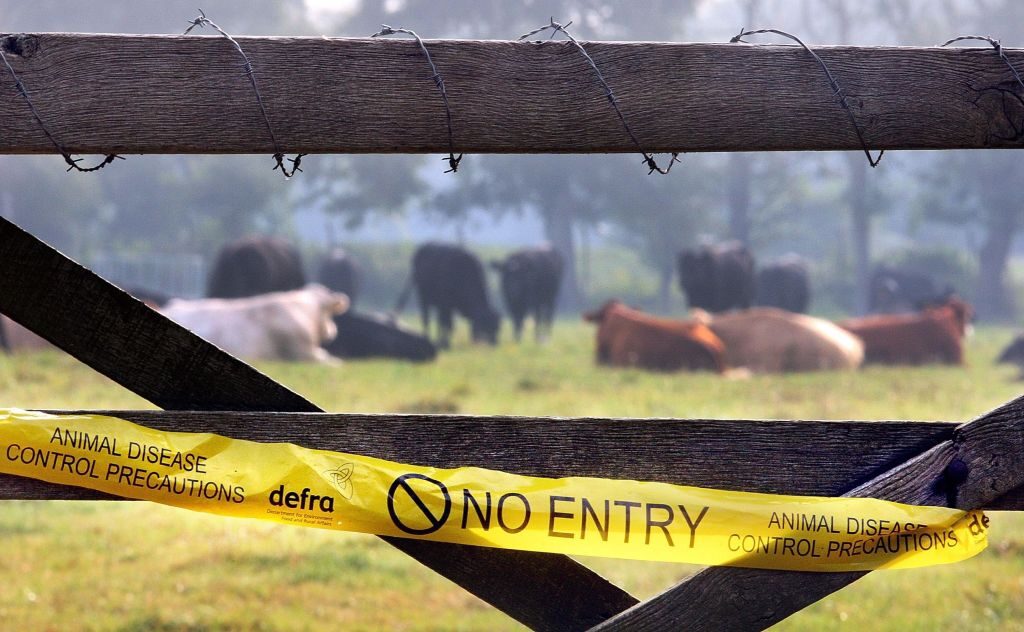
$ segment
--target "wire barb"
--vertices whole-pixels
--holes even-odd
[[[679,162],[679,152],[672,152],[668,166],[664,168],[660,167],[652,154],[644,150],[638,139],[628,124],[618,104],[617,98],[598,67],[581,43],[570,34],[567,29],[572,24],[572,20],[563,25],[555,21],[552,15],[549,19],[549,24],[537,28],[519,37],[517,41],[521,41],[548,30],[552,30],[549,40],[559,32],[563,33],[568,39],[581,53],[594,71],[605,90],[605,95],[616,113],[629,137],[643,156],[643,164],[649,168],[648,176],[656,172],[663,175],[668,174],[675,163]]]
[[[181,35],[189,35],[191,31],[197,27],[202,28],[208,26],[214,29],[233,45],[243,60],[242,66],[244,73],[248,77],[256,97],[257,103],[274,149],[273,157],[275,161],[274,171],[280,169],[286,179],[290,178],[298,172],[302,171],[299,167],[302,157],[307,154],[297,154],[295,159],[289,159],[293,166],[290,171],[284,164],[284,153],[277,140],[272,128],[262,95],[259,89],[252,63],[238,42],[220,27],[206,16],[205,12],[200,7],[198,16],[192,20],[188,22],[189,26]]]
[[[463,153],[455,155],[451,109],[444,82],[432,59],[430,54],[423,41],[417,33],[409,29],[403,28],[395,28],[382,23],[380,31],[369,36],[373,38],[401,34],[407,34],[415,39],[427,60],[432,72],[430,79],[434,82],[440,93],[445,107],[448,139],[450,151],[449,156],[444,158],[449,164],[449,169],[443,173],[456,173],[463,157]]]
[[[770,29],[748,30],[741,28],[739,33],[730,39],[730,43],[737,43],[752,44],[742,39],[747,36],[761,34],[776,34],[787,38],[795,42],[810,54],[823,70],[838,102],[846,112],[852,124],[869,164],[873,168],[878,166],[886,150],[879,150],[877,157],[873,157],[864,137],[863,132],[854,115],[848,101],[848,97],[828,67],[820,57],[800,39],[793,35],[777,29]]]
[[[105,155],[104,159],[96,165],[89,167],[82,167],[78,164],[82,159],[72,157],[56,139],[47,127],[31,99],[27,89],[8,60],[4,52],[0,48],[0,57],[13,79],[16,90],[25,100],[33,116],[44,134],[61,155],[68,166],[67,172],[74,170],[83,173],[95,172],[103,168],[117,159],[125,160],[122,156],[113,153]]]
[[[945,47],[960,41],[981,41],[988,42],[993,48],[996,53],[1005,63],[1019,84],[1024,88],[1024,81],[1014,66],[1010,61],[1003,48],[1000,40],[988,36],[970,35],[953,38],[938,46]]]

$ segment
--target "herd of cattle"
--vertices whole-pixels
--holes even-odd
[[[730,242],[683,251],[678,258],[680,286],[691,308],[687,319],[657,317],[612,300],[583,318],[597,325],[596,358],[599,364],[663,370],[704,370],[722,373],[736,369],[757,373],[853,369],[865,363],[905,364],[964,363],[963,343],[972,315],[970,306],[926,278],[882,266],[872,278],[872,304],[877,314],[835,323],[807,315],[810,288],[807,262],[791,254],[756,269],[753,256],[741,244]],[[459,245],[424,243],[414,252],[409,279],[396,306],[400,310],[413,292],[417,293],[424,334],[412,330],[389,314],[356,309],[362,273],[342,250],[332,251],[320,264],[315,282],[309,284],[298,249],[283,240],[251,236],[223,246],[208,276],[207,299],[172,298],[133,288],[130,292],[178,323],[229,352],[247,359],[332,362],[335,358],[390,357],[418,361],[430,360],[449,343],[456,314],[470,322],[473,341],[496,344],[501,316],[489,301],[484,267],[479,258]],[[499,275],[501,292],[518,342],[526,319],[532,317],[537,340],[549,337],[564,267],[560,255],[549,247],[523,249],[490,264]],[[0,319],[0,346],[9,351],[47,345],[10,319]],[[1024,365],[1023,338],[1004,352],[1000,360]],[[435,313],[438,332],[435,345],[427,335]]]

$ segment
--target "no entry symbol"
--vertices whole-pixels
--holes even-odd
[[[425,535],[435,532],[445,524],[450,515],[452,502],[448,490],[444,484],[436,480],[420,474],[411,473],[398,476],[389,488],[387,504],[389,514],[394,524],[404,532],[416,535]],[[439,512],[430,508],[424,499],[434,496],[439,492],[443,495],[444,503],[443,509]],[[395,507],[396,502],[401,506],[411,504],[418,508],[418,512],[410,509],[404,512],[404,517],[400,517]]]

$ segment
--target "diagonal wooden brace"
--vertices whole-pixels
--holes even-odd
[[[843,495],[857,497],[872,497],[919,505],[947,505],[965,509],[980,508],[1024,483],[1024,400],[1023,396],[958,427],[953,437]],[[867,573],[820,573],[771,571],[724,567],[705,569],[658,596],[634,607],[598,626],[594,630],[658,630],[686,628],[690,630],[762,630],[857,580]]]
[[[0,218],[0,311],[118,383],[163,408],[183,410],[244,410],[314,412],[317,406],[169,320],[8,221]],[[636,599],[590,570],[567,557],[410,540],[384,538],[388,542],[524,624],[541,630],[575,630],[588,628],[637,603]]]

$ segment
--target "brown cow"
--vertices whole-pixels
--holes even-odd
[[[635,367],[666,371],[681,370],[709,370],[721,373],[725,371],[724,346],[711,330],[701,323],[680,321],[655,317],[627,307],[617,300],[611,300],[596,311],[584,314],[584,320],[598,324],[597,337],[597,362],[601,364]]]
[[[963,347],[962,341],[973,313],[971,306],[955,297],[951,297],[942,305],[927,308],[916,314],[875,315],[841,321],[839,325],[862,339],[865,344],[865,362],[887,364],[922,364],[936,362],[951,364],[964,364]]]

